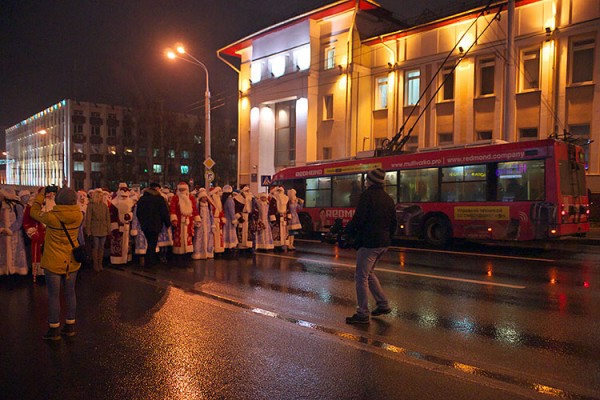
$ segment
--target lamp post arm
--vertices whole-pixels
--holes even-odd
[[[208,70],[204,63],[203,63],[192,55],[186,52],[184,54],[188,56],[189,58],[176,55],[175,57],[177,58],[198,66],[202,68],[205,74],[206,81],[205,102],[205,159],[210,158],[211,154],[211,132],[210,109],[210,100],[209,79],[209,75]],[[207,175],[205,173],[205,184],[207,191],[210,187],[210,183],[207,179]]]

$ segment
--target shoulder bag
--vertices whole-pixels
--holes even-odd
[[[82,263],[86,262],[87,260],[87,253],[85,247],[86,246],[78,245],[80,246],[75,246],[63,222],[59,220],[60,223],[72,247],[72,251],[73,257],[77,262]]]

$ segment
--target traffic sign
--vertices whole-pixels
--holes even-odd
[[[208,157],[207,157],[203,163],[203,164],[207,169],[211,170],[214,166],[216,163],[210,156]]]
[[[261,186],[270,186],[272,182],[272,176],[270,175],[261,175]]]
[[[205,173],[205,178],[207,182],[213,182],[215,175],[213,171],[209,169],[207,169]]]

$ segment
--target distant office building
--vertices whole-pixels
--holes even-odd
[[[100,187],[115,188],[119,182],[144,185],[151,181],[155,181],[173,186],[181,181],[192,182],[202,177],[202,139],[200,135],[200,124],[197,116],[166,112],[160,104],[134,109],[125,107],[77,101],[66,99],[30,117],[6,130],[6,180],[8,184],[30,186],[61,185],[66,184],[77,189]]]
[[[528,0],[524,1],[472,2],[484,6],[458,10],[446,17],[396,25],[390,13],[371,0],[340,0],[273,25],[218,50],[219,57],[236,59],[239,76],[238,172],[240,184],[248,183],[257,192],[263,176],[270,176],[281,168],[323,160],[340,159],[381,148],[399,132],[404,140],[403,151],[415,152],[424,149],[503,140],[516,141],[533,140],[568,131],[587,147],[589,183],[594,192],[600,192],[600,54],[598,49],[600,8],[598,1]]]

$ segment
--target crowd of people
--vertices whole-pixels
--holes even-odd
[[[82,222],[78,228],[78,243],[87,247],[89,262],[95,271],[101,272],[107,258],[112,266],[135,262],[142,267],[160,262],[167,263],[167,257],[188,255],[196,261],[244,251],[294,250],[294,238],[302,228],[298,215],[303,203],[294,190],[276,186],[255,196],[247,185],[235,190],[229,185],[208,189],[197,187],[191,189],[187,183],[181,181],[173,191],[167,186],[152,183],[140,192],[121,182],[114,193],[101,188],[76,192],[76,202],[82,214]],[[0,275],[31,275],[34,281],[45,274],[42,260],[47,225],[31,214],[36,197],[42,194],[39,211],[41,215],[48,213],[56,206],[56,196],[60,188],[49,186],[34,193],[28,190],[0,189]]]

